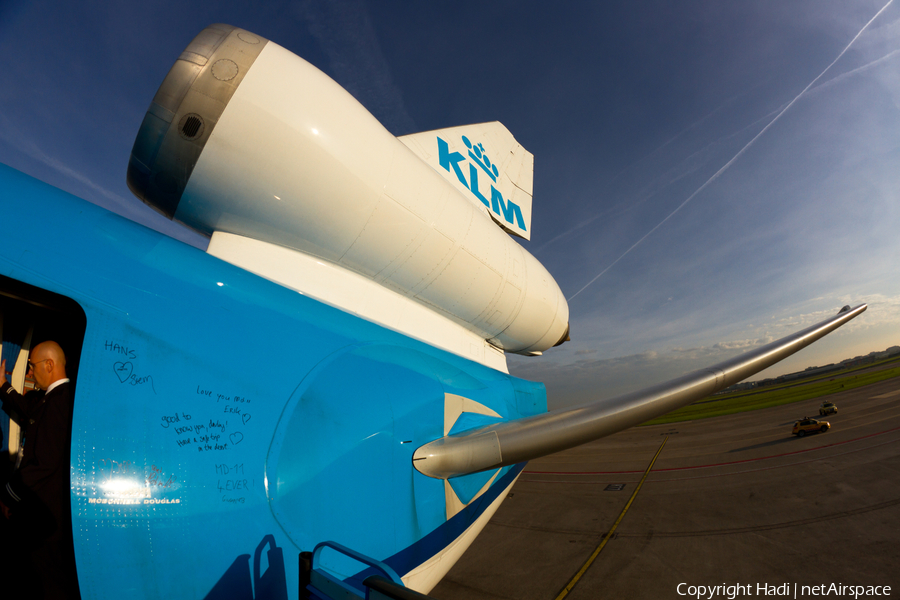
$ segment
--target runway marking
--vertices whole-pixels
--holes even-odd
[[[599,545],[572,579],[563,589],[556,598],[556,600],[563,600],[575,586],[603,549],[612,536],[636,497],[668,439],[668,436],[666,436],[647,468],[641,480],[612,527]]]
[[[768,456],[704,465],[658,469],[657,473],[662,472],[701,469],[720,467],[772,459],[815,451],[850,443],[900,430],[900,426],[891,429],[866,435],[848,440],[800,450]],[[523,474],[573,475],[612,475],[641,473],[637,470],[623,471],[537,471],[525,470]],[[542,480],[526,480],[538,482]]]
[[[896,390],[891,392],[872,397],[869,399],[883,399],[891,397],[898,395],[900,395],[900,390]]]

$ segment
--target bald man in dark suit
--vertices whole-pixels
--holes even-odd
[[[31,566],[39,579],[34,584],[34,597],[40,597],[42,587],[44,598],[77,598],[77,581],[75,577],[71,543],[71,515],[69,505],[69,475],[72,405],[63,351],[57,343],[48,340],[34,347],[29,356],[28,369],[38,389],[21,396],[6,379],[5,361],[0,362],[0,400],[4,410],[17,420],[22,430],[23,441],[22,452],[8,478],[0,483],[0,507],[22,551],[30,557]]]

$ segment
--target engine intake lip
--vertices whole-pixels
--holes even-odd
[[[134,144],[127,171],[127,185],[139,199],[170,219],[174,218],[183,193],[205,145],[232,96],[248,71],[265,46],[268,40],[229,25],[213,24],[201,31],[179,56],[160,86],[145,115]]]

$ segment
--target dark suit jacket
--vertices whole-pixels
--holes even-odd
[[[3,405],[3,410],[18,422],[24,436],[24,450],[21,464],[0,487],[0,500],[14,511],[22,508],[27,512],[48,510],[58,526],[65,522],[68,515],[70,450],[72,406],[68,383],[61,384],[48,393],[34,391],[22,396],[7,383],[0,386],[0,399]]]

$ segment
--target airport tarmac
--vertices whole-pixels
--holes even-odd
[[[790,435],[793,422],[805,416],[817,418],[821,398],[773,408],[691,422],[634,428],[586,445],[530,462],[489,524],[431,595],[439,600],[486,599],[547,600],[557,598],[613,527],[665,439],[660,455],[608,542],[568,595],[567,600],[605,598],[684,598],[689,586],[749,584],[749,597],[766,596],[758,586],[787,586],[792,598],[795,585],[840,585],[891,586],[891,596],[900,596],[900,377],[827,397],[838,405],[839,414],[826,417],[832,430],[800,438]],[[620,491],[606,490],[612,484],[625,484]]]

